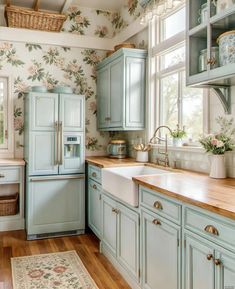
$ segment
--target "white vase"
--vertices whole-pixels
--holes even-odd
[[[173,146],[177,147],[181,147],[182,145],[182,139],[178,138],[173,138]]]
[[[148,151],[137,151],[136,157],[136,161],[139,162],[148,162]]]
[[[225,160],[225,156],[224,154],[222,155],[210,155],[209,160],[210,158],[210,167],[211,165],[210,172],[210,177],[213,178],[226,178],[226,171]]]

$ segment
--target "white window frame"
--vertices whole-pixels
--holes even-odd
[[[5,127],[5,130],[7,130],[7,137],[6,141],[4,145],[0,145],[0,158],[13,158],[14,156],[14,119],[13,98],[13,83],[12,79],[14,79],[9,75],[1,72],[0,74],[0,78],[1,78],[5,79],[7,86],[7,95],[6,104],[5,106],[7,111],[4,116],[7,127]]]
[[[148,111],[147,126],[147,138],[150,139],[153,135],[155,130],[160,124],[160,111],[161,107],[160,86],[159,79],[161,74],[161,76],[173,73],[175,71],[186,70],[186,61],[172,66],[163,70],[160,73],[160,61],[157,61],[157,55],[164,52],[171,51],[175,45],[176,48],[182,43],[186,44],[186,38],[185,31],[180,32],[168,39],[160,41],[162,25],[159,23],[185,6],[185,4],[180,5],[169,13],[160,18],[155,15],[149,23],[149,51],[148,49],[149,61],[148,77],[149,81],[148,90],[147,109]],[[204,90],[203,101],[203,127],[204,133],[209,133],[209,90]],[[192,143],[191,145],[194,147],[198,146],[198,144]],[[187,151],[189,148],[187,146]]]

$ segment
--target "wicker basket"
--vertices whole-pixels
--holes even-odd
[[[116,51],[122,48],[135,48],[135,44],[129,43],[121,43],[123,44],[119,44],[115,46],[114,47],[115,51]]]
[[[18,206],[18,198],[19,194],[17,192],[16,194],[8,196],[4,196],[0,197],[0,216],[4,216],[15,215],[17,214]]]
[[[30,9],[18,7],[10,5],[11,6],[6,6],[5,11],[5,15],[8,27],[23,28],[39,30],[48,31],[59,32],[61,29],[65,20],[66,20],[66,16],[61,14],[56,14],[47,12],[37,11]]]

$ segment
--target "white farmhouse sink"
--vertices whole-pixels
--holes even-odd
[[[102,169],[102,186],[105,191],[111,194],[130,205],[138,208],[139,202],[138,185],[133,182],[132,177],[148,175],[156,175],[168,174],[172,172],[148,166],[127,166],[129,167],[124,167],[106,168]]]

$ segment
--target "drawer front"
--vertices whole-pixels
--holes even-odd
[[[18,168],[0,168],[0,183],[18,182],[20,181],[20,169]]]
[[[184,215],[185,217],[185,222],[184,226],[185,228],[203,236],[212,241],[215,242],[224,247],[228,247],[230,249],[235,250],[235,221],[224,218],[217,217],[215,214],[211,213],[202,211],[195,208],[185,207]]]
[[[181,205],[168,198],[166,198],[160,193],[141,187],[140,190],[140,203],[141,205],[162,216],[167,218],[177,224],[181,224]]]
[[[101,170],[100,168],[95,166],[89,165],[88,170],[89,178],[90,178],[95,181],[99,183],[100,185],[101,183]]]

